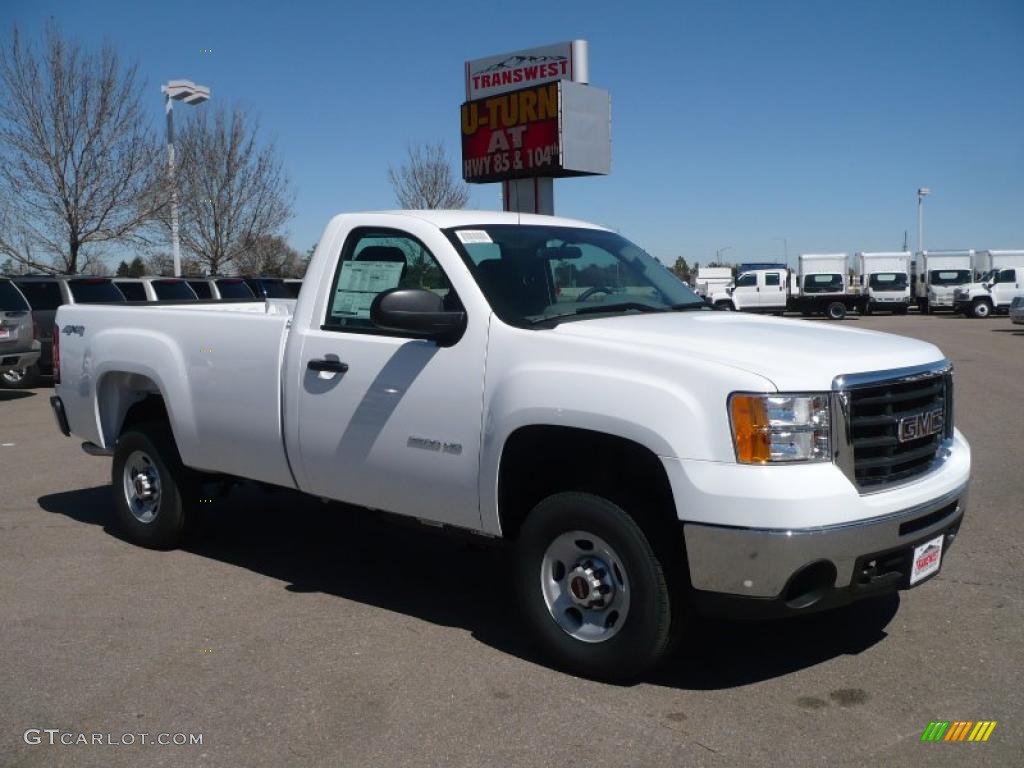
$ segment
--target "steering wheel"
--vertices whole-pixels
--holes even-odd
[[[610,287],[602,286],[594,286],[586,290],[577,297],[577,301],[581,302],[585,301],[595,294],[601,293],[612,295],[613,291]]]

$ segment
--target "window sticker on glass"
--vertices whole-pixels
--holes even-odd
[[[470,244],[491,243],[493,242],[489,234],[483,230],[458,230],[456,233],[460,241],[464,244]]]
[[[332,305],[331,315],[338,317],[348,317],[369,318],[369,309],[374,297],[381,292],[397,287],[405,264],[400,262],[348,261],[342,264],[337,288]]]

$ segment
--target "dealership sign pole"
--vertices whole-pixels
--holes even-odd
[[[561,177],[610,173],[610,99],[607,91],[589,87],[587,41],[577,40],[465,62],[466,100],[461,106],[462,163],[463,177],[469,183],[502,182],[503,209],[511,211],[554,214],[553,179]]]

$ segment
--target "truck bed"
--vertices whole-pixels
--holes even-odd
[[[111,448],[125,412],[133,403],[119,403],[103,424],[90,400],[118,397],[114,381],[128,375],[153,382],[164,394],[180,455],[186,464],[205,471],[225,473],[294,487],[282,439],[281,362],[294,300],[134,305],[72,305],[59,308],[56,321],[62,332],[60,349],[64,374],[79,385],[67,393],[71,431],[104,448]]]

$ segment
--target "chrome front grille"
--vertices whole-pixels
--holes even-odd
[[[839,419],[836,456],[839,464],[858,488],[867,493],[911,480],[932,468],[945,443],[952,435],[952,372],[948,360],[938,364],[894,371],[838,377],[834,386],[838,407],[834,409]],[[938,426],[935,414],[941,414],[941,430],[931,434],[914,434],[914,428],[920,424]]]

